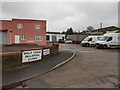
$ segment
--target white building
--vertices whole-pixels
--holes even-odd
[[[65,34],[61,34],[60,32],[46,32],[46,41],[49,42],[54,42],[65,41]]]

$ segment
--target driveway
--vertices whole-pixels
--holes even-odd
[[[24,67],[9,71],[3,71],[2,74],[2,84],[3,86],[10,85],[14,83],[16,83],[32,78],[40,75],[46,72],[47,72],[55,66],[60,63],[66,60],[72,56],[73,54],[73,52],[64,51],[60,51],[57,55],[53,56],[54,57],[45,58],[40,61],[29,63],[28,66]],[[7,87],[9,86],[5,87],[5,88],[9,88]]]
[[[39,88],[43,87],[47,88],[51,87],[53,88],[57,87],[68,88],[115,88],[118,84],[118,49],[97,49],[93,47],[81,47],[80,45],[72,44],[61,44],[60,46],[60,50],[63,51],[63,50],[68,51],[72,51],[76,52],[76,57],[74,58],[69,62],[64,65],[65,66],[60,67],[57,69],[42,76],[38,77],[34,79],[32,79],[26,82],[27,86],[27,88]],[[44,85],[42,86],[40,85],[40,81],[44,83]],[[38,84],[37,82],[38,80]]]

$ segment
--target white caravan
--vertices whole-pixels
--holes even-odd
[[[117,47],[118,49],[120,46],[120,33],[107,33],[103,35],[99,40],[99,41],[96,42],[96,48],[109,48],[109,47],[113,48]]]
[[[82,46],[84,47],[88,47],[94,45],[95,45],[96,41],[98,41],[101,36],[89,36],[85,38],[81,43]]]

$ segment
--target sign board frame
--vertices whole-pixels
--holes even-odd
[[[42,59],[42,50],[25,50],[27,51],[22,51],[22,63],[30,62],[37,61]]]
[[[49,55],[50,53],[50,49],[49,48],[47,49],[43,49],[43,56]]]

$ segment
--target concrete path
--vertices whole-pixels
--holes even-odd
[[[2,73],[2,80],[3,78],[2,82],[3,86],[6,85],[8,85],[12,83],[23,81],[31,78],[34,77],[38,76],[46,72],[47,72],[52,68],[58,64],[64,61],[69,58],[73,55],[73,52],[63,51],[61,51],[56,55],[47,59],[43,59],[43,60],[31,63],[30,64],[28,67],[25,67],[23,68],[10,71],[6,71],[8,72],[4,71]]]

